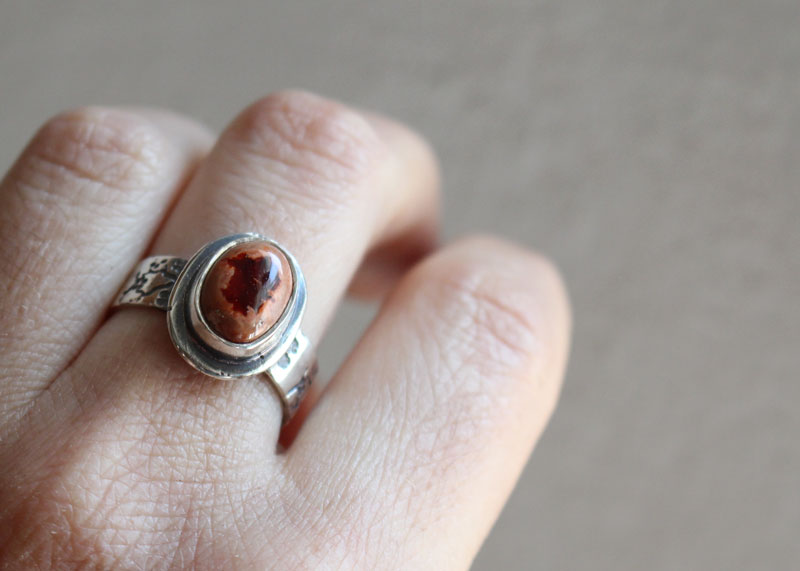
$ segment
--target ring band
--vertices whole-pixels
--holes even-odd
[[[221,379],[233,379],[262,373],[278,393],[282,403],[284,424],[295,414],[316,373],[317,365],[310,342],[299,329],[306,303],[305,280],[297,262],[292,255],[275,241],[255,233],[244,233],[221,238],[206,245],[188,260],[170,256],[152,256],[141,261],[123,286],[112,307],[135,306],[156,308],[166,311],[170,337],[180,355],[191,365],[204,374]]]

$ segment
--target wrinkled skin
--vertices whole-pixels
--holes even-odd
[[[547,261],[521,247],[490,237],[467,237],[440,248],[437,241],[438,169],[427,145],[411,131],[387,119],[358,112],[310,94],[293,92],[270,95],[244,110],[216,140],[196,122],[161,110],[86,108],[64,113],[46,123],[25,149],[0,186],[0,362],[0,568],[403,569],[466,569],[499,513],[556,403],[568,347],[569,309],[559,275]],[[246,230],[274,237],[296,256],[308,280],[309,303],[303,329],[316,344],[344,294],[382,300],[376,318],[339,370],[317,383],[295,419],[282,431],[279,401],[264,380],[219,381],[199,375],[180,359],[169,341],[163,312],[133,307],[109,312],[110,301],[136,262],[149,253],[189,256],[210,239]]]

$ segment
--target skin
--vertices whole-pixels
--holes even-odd
[[[82,108],[51,119],[35,136],[0,185],[0,430],[0,568],[397,569],[467,569],[501,510],[556,403],[568,349],[570,313],[561,279],[548,261],[521,247],[493,237],[466,237],[445,246],[437,245],[438,181],[436,162],[426,142],[402,125],[303,92],[273,94],[246,108],[216,140],[194,121],[159,110]],[[108,310],[111,300],[135,263],[150,252],[189,256],[210,239],[241,231],[257,231],[275,238],[296,256],[306,276],[310,297],[303,329],[316,344],[344,294],[381,300],[378,315],[332,380],[320,379],[295,419],[281,432],[280,404],[268,384],[255,378],[224,383],[195,373],[171,347],[162,312],[139,309]]]

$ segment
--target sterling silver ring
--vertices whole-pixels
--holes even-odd
[[[292,255],[275,241],[256,233],[244,233],[218,239],[206,245],[189,259],[170,256],[152,256],[142,260],[125,283],[112,307],[133,306],[155,307],[166,311],[169,334],[179,354],[191,365],[204,374],[221,379],[233,379],[260,374],[264,375],[277,392],[282,402],[284,424],[294,415],[313,380],[317,366],[310,342],[299,329],[306,304],[306,284],[298,264]]]

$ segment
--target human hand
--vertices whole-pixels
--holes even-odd
[[[96,568],[455,569],[468,567],[501,509],[556,402],[567,353],[570,313],[561,283],[551,264],[521,248],[493,238],[466,238],[435,251],[438,171],[428,148],[416,135],[396,124],[301,92],[268,96],[245,110],[216,141],[193,121],[164,112],[91,108],[66,113],[45,124],[0,186],[0,360],[0,568]],[[187,257],[213,238],[251,230],[275,238],[296,256],[305,274],[310,296],[302,330],[317,344],[345,290],[359,297],[384,297],[379,314],[325,389],[317,385],[281,436],[285,447],[275,450],[281,428],[281,404],[269,384],[255,377],[226,382],[198,374],[181,359],[170,341],[162,312],[141,309],[107,310],[124,279],[147,251]]]

